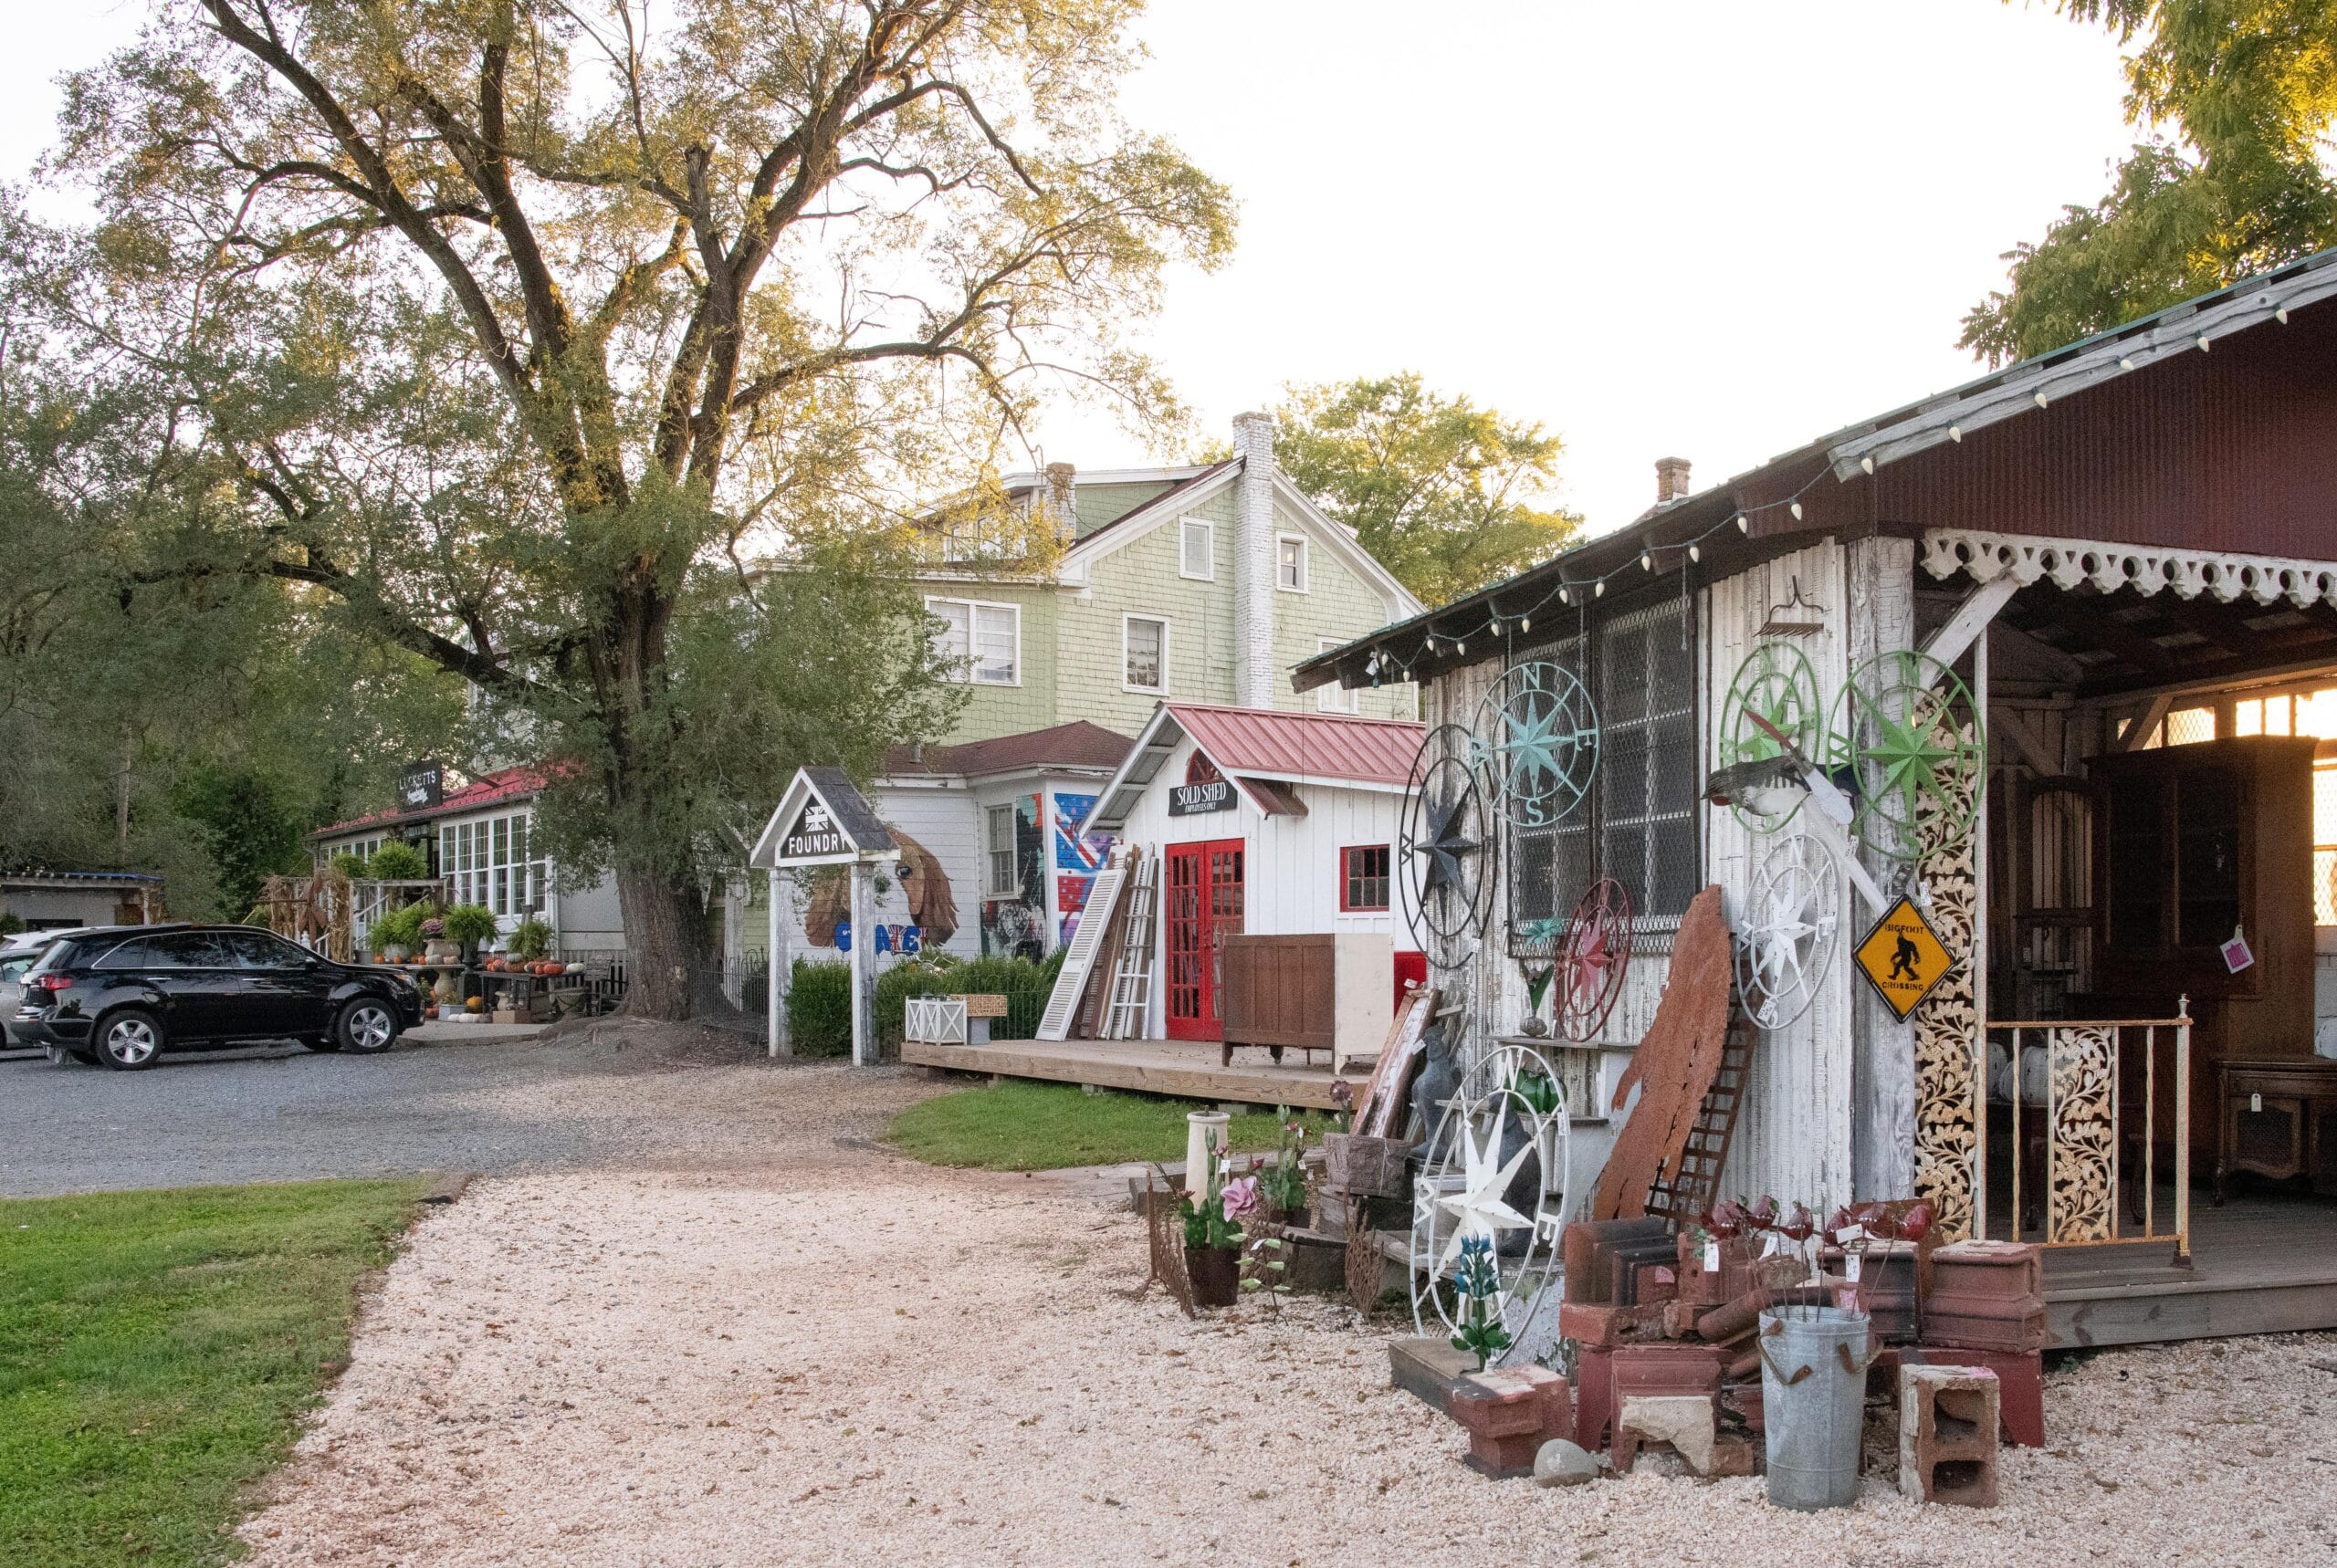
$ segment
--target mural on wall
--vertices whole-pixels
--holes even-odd
[[[949,877],[938,859],[917,841],[888,822],[887,826],[900,852],[897,859],[883,878],[898,885],[906,898],[911,923],[919,929],[921,946],[938,948],[946,944],[959,928],[959,917]],[[824,867],[809,879],[809,897],[804,917],[805,940],[812,946],[834,947],[838,925],[850,918],[849,875],[845,867]],[[879,904],[886,897],[880,883]]]
[[[1015,797],[1015,883],[1021,892],[1018,898],[986,900],[982,906],[981,949],[984,956],[1043,957],[1045,948],[1045,899],[1043,867],[1042,797],[1035,793]]]
[[[1095,795],[1058,793],[1054,795],[1054,855],[1057,903],[1060,918],[1059,941],[1068,944],[1076,930],[1095,877],[1106,862],[1114,839],[1109,835],[1085,835],[1078,831],[1095,804]]]

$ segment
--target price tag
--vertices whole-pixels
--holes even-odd
[[[1716,1273],[1721,1270],[1721,1250],[1717,1240],[1708,1238],[1703,1245],[1702,1266],[1704,1272]]]
[[[1861,1277],[1862,1266],[1862,1255],[1855,1252],[1846,1254],[1844,1275],[1847,1281],[1853,1283],[1859,1282]]]
[[[2258,1093],[2251,1093],[2249,1108],[2251,1113],[2260,1113],[2262,1109],[2262,1097],[2259,1092]]]

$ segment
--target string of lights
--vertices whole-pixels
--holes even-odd
[[[1387,679],[1414,680],[1415,662],[1448,652],[1454,657],[1465,657],[1469,640],[1530,634],[1535,616],[1545,615],[1552,603],[1581,609],[1605,593],[1609,582],[1635,570],[1646,574],[1655,571],[1658,556],[1665,552],[1691,566],[1700,560],[1703,542],[1731,528],[1748,536],[1754,517],[1783,508],[1797,522],[1804,517],[1803,496],[1831,471],[1823,465],[1792,493],[1778,499],[1740,508],[1731,516],[1691,538],[1664,542],[1649,541],[1637,558],[1597,575],[1570,578],[1561,573],[1550,590],[1530,607],[1504,614],[1495,603],[1480,628],[1454,629],[1449,618],[1433,614],[1420,634],[1420,646],[1406,658],[1384,648],[1374,649],[1365,668],[1374,687]],[[1864,465],[1872,473],[1871,460]]]

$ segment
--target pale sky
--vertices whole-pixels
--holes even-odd
[[[1236,412],[1273,402],[1283,383],[1417,369],[1435,386],[1543,423],[1567,443],[1562,499],[1604,531],[1652,501],[1656,456],[1688,456],[1701,487],[1841,424],[1965,380],[1978,368],[1954,346],[1961,313],[2004,277],[1999,252],[2040,233],[2063,203],[2095,201],[2129,142],[2114,43],[2042,7],[1979,0],[1157,0],[1141,30],[1154,57],[1125,95],[1132,121],[1169,134],[1242,204],[1237,257],[1218,276],[1178,277],[1149,340],[1210,434],[1225,434]],[[139,0],[68,0],[20,16],[0,66],[0,175],[19,180],[50,132],[58,72],[92,61],[135,29]],[[1148,456],[1106,419],[1071,411],[1046,423],[1047,456],[1092,470]]]

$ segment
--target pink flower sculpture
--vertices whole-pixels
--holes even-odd
[[[1227,1184],[1222,1193],[1223,1212],[1228,1219],[1246,1218],[1255,1214],[1259,1206],[1256,1177],[1246,1176]]]

